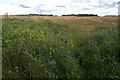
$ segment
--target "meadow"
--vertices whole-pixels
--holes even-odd
[[[7,23],[5,18],[2,19],[2,59],[3,57],[2,64],[2,74],[3,78],[120,78],[120,58],[118,48],[118,25],[117,18],[115,17],[105,17],[100,18],[92,17],[88,18],[76,17],[50,17],[36,18],[34,17],[29,19],[23,18],[18,18],[10,17],[12,18],[8,18],[8,29],[7,27]]]

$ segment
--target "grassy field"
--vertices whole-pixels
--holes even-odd
[[[22,18],[12,17],[8,19],[8,30],[7,28],[7,24],[5,19],[3,17],[2,22],[2,54],[3,62],[2,60],[3,74],[3,78],[31,78],[29,77],[36,78],[89,78],[120,78],[120,58],[118,52],[118,29],[117,17],[85,17],[86,18],[78,17],[46,17],[40,18],[42,17],[34,18],[36,17],[26,18]]]

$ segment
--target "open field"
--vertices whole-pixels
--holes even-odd
[[[3,15],[2,24],[2,55],[3,59],[2,63],[3,71],[3,78],[31,78],[29,77],[36,78],[89,78],[120,78],[120,58],[118,50],[118,21],[117,23],[118,17],[78,17],[70,16],[72,17],[63,16],[65,17],[40,16],[38,17],[34,16],[28,17],[30,16],[9,16],[8,23],[8,29],[7,27],[7,23],[4,17]]]

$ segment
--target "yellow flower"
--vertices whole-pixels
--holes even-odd
[[[9,41],[6,40],[5,42],[7,43]]]
[[[56,45],[58,44],[57,42]]]
[[[21,32],[24,33],[26,31]]]
[[[14,35],[13,33],[12,36]]]
[[[21,34],[18,35],[21,36]]]
[[[72,47],[74,46],[73,44]]]
[[[2,38],[3,40],[3,37]]]

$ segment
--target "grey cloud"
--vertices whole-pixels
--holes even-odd
[[[55,7],[61,7],[65,8],[65,6],[61,6],[59,5]]]
[[[22,4],[21,4],[18,6],[25,8],[31,8],[28,6],[26,6]]]

